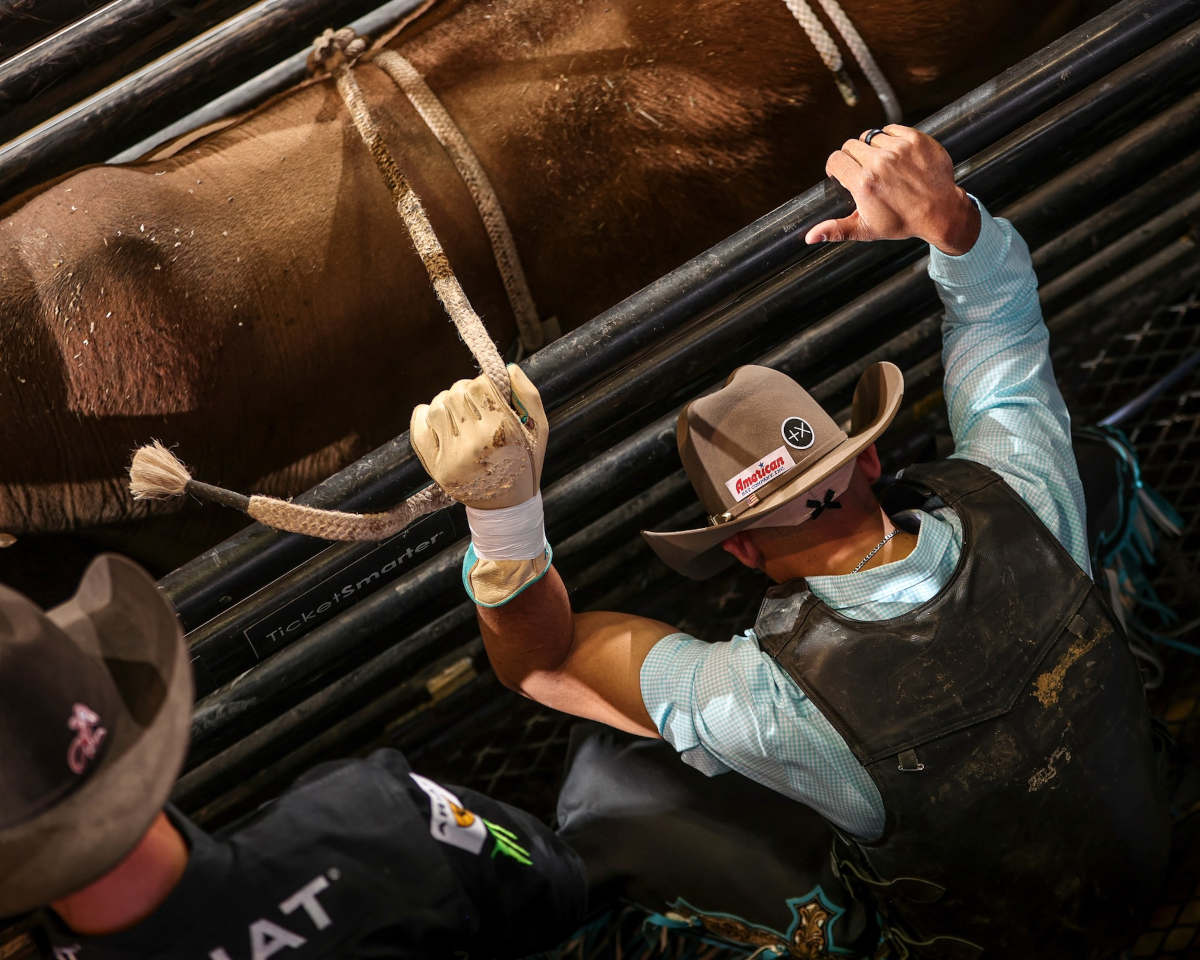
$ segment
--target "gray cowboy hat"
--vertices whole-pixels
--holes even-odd
[[[693,579],[704,579],[722,570],[732,559],[720,548],[723,541],[806,493],[859,456],[891,423],[903,398],[903,376],[898,367],[888,362],[875,362],[864,371],[855,390],[849,434],[841,429],[817,402],[789,376],[771,368],[750,365],[736,368],[722,387],[687,404],[677,420],[677,446],[686,472],[709,518],[706,527],[666,532],[643,531],[643,536],[659,558],[676,571]]]
[[[0,587],[0,915],[11,915],[44,905],[86,886],[111,870],[136,846],[165,804],[186,753],[193,696],[192,672],[180,625],[169,603],[142,569],[117,555],[102,555],[91,563],[71,599],[45,612],[16,591]]]

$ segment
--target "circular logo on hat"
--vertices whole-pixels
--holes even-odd
[[[793,448],[802,450],[811,447],[815,441],[815,435],[813,429],[805,419],[798,417],[789,417],[781,423],[781,434],[786,443]]]

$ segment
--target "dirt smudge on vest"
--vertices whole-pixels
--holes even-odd
[[[978,784],[997,784],[1010,781],[1014,776],[1018,777],[1024,754],[1011,733],[1003,729],[995,729],[973,749],[967,761],[960,767],[955,776],[959,789],[966,790],[974,789]]]
[[[1049,757],[1046,765],[1033,773],[1028,780],[1028,788],[1030,793],[1036,792],[1056,777],[1058,773],[1057,762],[1070,762],[1071,758],[1070,750],[1065,746],[1059,746]]]
[[[1044,708],[1048,708],[1055,705],[1063,688],[1066,673],[1069,668],[1098,644],[1100,637],[1094,633],[1090,638],[1080,637],[1075,640],[1053,668],[1037,677],[1034,686],[1034,695]]]

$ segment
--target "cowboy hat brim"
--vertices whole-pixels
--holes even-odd
[[[101,555],[89,565],[73,598],[44,615],[85,652],[103,659],[126,709],[107,722],[109,741],[96,769],[76,791],[32,819],[0,831],[0,915],[12,915],[51,903],[90,884],[119,864],[136,846],[165,805],[186,754],[193,699],[192,672],[181,628],[169,603],[142,569],[117,555]]]
[[[862,374],[854,393],[850,432],[845,440],[803,471],[764,497],[762,501],[731,522],[679,531],[643,531],[643,537],[660,559],[675,571],[692,579],[701,580],[714,575],[731,563],[732,559],[720,546],[724,540],[760,520],[820,483],[858,456],[891,424],[903,398],[903,376],[899,367],[885,361],[872,364]]]

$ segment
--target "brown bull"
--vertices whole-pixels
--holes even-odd
[[[174,442],[211,482],[264,493],[293,494],[405,428],[411,404],[470,371],[470,359],[436,301],[389,196],[330,79],[310,80],[226,127],[133,165],[89,167],[13,200],[0,213],[0,532],[61,531],[132,518],[140,512],[124,490],[129,450],[155,435]],[[391,40],[425,76],[488,170],[505,209],[540,312],[572,328],[815,181],[830,148],[882,120],[879,102],[854,70],[861,102],[850,109],[808,40],[780,0],[621,0],[446,2],[415,15]],[[844,5],[895,89],[908,118],[918,118],[1058,35],[1086,12],[1083,0],[1027,4],[957,0],[845,0]],[[479,217],[451,161],[387,75],[366,62],[355,73],[389,144],[421,198],[472,302],[502,346],[512,341],[514,324]]]

